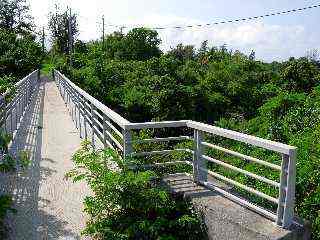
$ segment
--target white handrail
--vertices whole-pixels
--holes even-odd
[[[280,226],[287,228],[293,223],[295,186],[295,175],[296,147],[234,131],[225,129],[202,123],[188,120],[136,123],[132,123],[122,117],[84,91],[73,83],[62,74],[55,70],[54,75],[62,96],[68,105],[73,100],[74,108],[79,107],[79,118],[82,113],[84,120],[91,124],[93,145],[95,133],[101,141],[107,146],[118,149],[122,152],[123,157],[132,156],[149,156],[156,155],[171,154],[177,151],[187,152],[193,154],[193,172],[195,182],[202,184],[217,191],[225,196],[274,220]],[[209,134],[219,136],[248,144],[282,154],[282,161],[281,166],[249,156],[203,141],[205,134]],[[280,172],[280,179],[279,183],[267,178],[205,155],[204,151],[204,147],[209,147],[223,152],[264,166]],[[209,161],[250,177],[258,180],[279,190],[279,194],[278,198],[266,194],[214,172],[208,170],[206,162]],[[208,173],[215,177],[232,185],[236,186],[278,205],[277,213],[273,213],[244,200],[231,193],[212,185],[207,178]],[[131,131],[135,130],[167,128],[182,128],[184,127],[194,131],[194,136],[181,136],[136,140],[132,140]],[[141,144],[145,143],[171,141],[176,141],[179,140],[193,140],[194,149],[168,149],[145,152],[134,152],[132,146],[135,142]],[[107,119],[110,119],[122,128],[122,135],[112,123]],[[84,100],[90,102],[81,102],[81,97],[74,97],[81,95]],[[70,114],[75,115],[77,109],[73,109]],[[101,110],[101,116],[94,108]],[[121,136],[119,140],[115,139],[120,134]],[[81,120],[78,124],[81,128]],[[84,112],[80,109],[84,107]],[[115,135],[111,134],[113,130]]]
[[[289,154],[297,149],[296,148],[296,147],[265,139],[230,130],[229,130],[206,124],[192,121],[188,121],[187,126],[193,129],[197,129],[197,130],[209,133],[227,138],[250,144],[255,146],[274,151],[284,154]]]
[[[6,103],[6,98],[10,93],[8,89],[3,96],[3,102],[1,106],[0,119],[0,127],[4,129],[7,133],[14,134],[19,127],[19,124],[22,119],[21,118],[24,114],[26,109],[29,105],[33,95],[34,90],[38,82],[39,78],[39,70],[35,70],[14,85],[16,94],[14,95],[12,100]],[[10,120],[9,123],[11,124],[8,124],[8,119]],[[8,126],[8,125],[10,125],[10,130]]]
[[[64,81],[70,85],[75,91],[81,95],[87,100],[90,102],[98,109],[112,120],[118,124],[121,128],[124,128],[125,125],[130,123],[130,122],[117,113],[112,110],[93,97],[89,94],[83,90],[73,83],[71,81],[58,71],[55,70],[54,73],[60,75]]]

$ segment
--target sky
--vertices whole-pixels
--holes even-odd
[[[78,15],[79,26],[80,30],[79,39],[87,41],[100,38],[102,34],[102,17],[104,14],[106,25],[110,24],[131,26],[136,25],[149,27],[162,26],[183,26],[193,24],[199,24],[248,17],[320,4],[319,0],[242,0],[119,0],[29,0],[31,10],[37,26],[47,26],[48,13],[53,10],[56,2],[62,7],[70,6]],[[161,49],[166,51],[180,43],[194,45],[198,48],[203,40],[208,40],[209,46],[218,46],[227,45],[228,49],[239,50],[247,54],[254,50],[257,58],[268,62],[285,60],[292,56],[296,57],[305,56],[308,51],[315,49],[320,50],[320,8],[316,8],[297,13],[266,18],[254,21],[247,21],[239,23],[233,23],[218,25],[202,28],[197,27],[184,29],[167,29],[158,31],[162,40]],[[120,28],[105,26],[106,33],[111,33]]]

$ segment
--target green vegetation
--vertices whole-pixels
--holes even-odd
[[[28,7],[23,0],[2,0],[0,4],[0,95],[11,88],[15,82],[39,66],[44,56],[43,73],[48,74],[54,67],[61,71],[82,88],[132,122],[191,119],[293,145],[298,147],[296,196],[296,214],[311,221],[313,226],[313,240],[320,240],[320,61],[317,55],[297,59],[291,58],[286,61],[267,63],[256,60],[254,51],[248,56],[238,51],[228,50],[226,46],[216,47],[209,47],[207,42],[203,42],[200,48],[180,44],[166,53],[161,52],[159,46],[161,40],[156,32],[145,28],[134,29],[125,34],[117,32],[105,37],[104,41],[99,40],[86,43],[79,41],[75,41],[72,53],[67,30],[68,11],[57,10],[49,16],[49,26],[52,32],[52,47],[46,57],[33,32],[33,24],[29,17]],[[74,177],[78,179],[85,178],[90,184],[97,195],[93,198],[88,198],[86,202],[87,210],[92,217],[86,229],[86,233],[106,238],[120,234],[124,238],[129,238],[141,233],[153,237],[163,233],[162,239],[169,239],[176,229],[187,224],[189,229],[194,229],[198,220],[190,209],[188,203],[170,198],[163,189],[153,185],[153,178],[159,177],[160,172],[132,172],[110,151],[97,152],[90,150],[87,154],[80,151],[75,156],[75,161],[80,165],[84,165],[85,174],[75,173]],[[223,145],[236,151],[276,163],[280,162],[280,156],[225,139],[206,136],[210,141]],[[213,151],[207,153],[214,154],[233,164],[249,171],[256,172],[271,179],[278,180],[279,175],[269,170],[235,158]],[[230,177],[272,195],[276,195],[277,191],[260,183],[213,165],[209,167]],[[183,212],[187,218],[172,218],[169,227],[163,222],[158,222],[146,214],[152,210],[162,219],[168,219],[168,214],[177,211]],[[104,161],[111,156],[124,168],[121,173],[114,173],[104,166]],[[110,197],[117,187],[123,188],[123,194],[135,194],[131,202],[123,195],[115,195],[114,200]],[[13,158],[5,157],[1,162],[1,169],[7,172],[11,169]],[[141,131],[136,137],[147,136],[164,136],[167,132],[160,131],[148,132]],[[72,15],[71,25],[73,36],[77,36],[78,28],[76,15]],[[175,146],[158,144],[150,146],[135,146],[136,149],[171,147]],[[21,153],[22,163],[28,164],[28,153]],[[116,216],[111,214],[117,211],[116,204],[123,210],[123,215]],[[260,199],[249,196],[254,201],[272,208]],[[174,152],[173,157],[179,159],[189,157]],[[100,210],[110,208],[110,216]],[[140,207],[139,199],[149,203]],[[138,210],[139,214],[131,216],[129,212]],[[189,145],[193,143],[183,142],[179,146]],[[144,159],[146,164],[155,159]],[[165,225],[168,232],[160,231]],[[164,208],[163,212],[158,212],[160,206]],[[180,170],[190,171],[182,166]],[[88,164],[80,161],[87,159]],[[0,138],[4,143],[7,138]],[[96,174],[94,178],[89,173]],[[134,219],[136,224],[130,224]],[[101,200],[104,196],[109,199]],[[158,157],[157,161],[164,161]]]
[[[42,49],[40,44],[35,41],[36,37],[33,33],[34,27],[29,12],[29,8],[24,0],[4,0],[0,2],[0,94],[5,92],[6,88],[39,67],[43,57]]]
[[[89,142],[84,142],[82,148],[76,152],[73,159],[77,167],[67,175],[75,180],[73,181],[86,180],[95,194],[85,199],[85,211],[89,214],[90,218],[84,233],[98,239],[147,239],[151,240],[164,239],[180,239],[201,240],[206,239],[206,231],[200,217],[196,213],[191,204],[180,199],[173,198],[163,186],[161,186],[159,177],[155,172],[149,171],[136,171],[130,170],[130,162],[125,162],[114,152],[110,149],[99,151],[93,150]],[[115,170],[114,163],[118,165],[119,168]]]
[[[15,212],[15,211],[12,207],[12,199],[10,196],[6,195],[2,195],[1,197],[0,195],[0,239],[6,239],[7,235],[7,230],[5,225],[4,222],[5,217],[9,210],[10,211]]]
[[[161,41],[156,32],[144,28],[131,30],[127,35],[117,32],[106,37],[104,41],[96,41],[85,43],[77,40],[72,57],[72,68],[68,62],[69,56],[64,55],[56,56],[52,63],[82,88],[132,122],[192,119],[265,138],[297,146],[299,150],[297,163],[296,214],[311,221],[313,225],[313,239],[320,239],[320,182],[319,178],[320,134],[319,106],[320,102],[320,61],[315,57],[290,58],[288,61],[267,63],[255,59],[254,52],[247,56],[238,51],[229,50],[225,47],[208,47],[207,42],[203,43],[200,49],[180,44],[167,53],[161,53],[158,46]],[[279,164],[281,156],[220,138],[210,138],[210,140],[231,149]],[[251,163],[212,151],[207,154],[220,154],[221,158],[245,169],[278,181],[279,174]],[[271,195],[277,196],[277,191],[259,182],[225,170],[211,164],[209,167],[230,177]],[[254,201],[274,209],[274,207],[260,199],[249,196]],[[165,133],[157,131],[152,136],[161,136]]]

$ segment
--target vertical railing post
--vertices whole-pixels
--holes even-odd
[[[76,128],[79,129],[77,116],[77,101],[76,92],[74,88],[70,86],[71,96],[72,94],[73,104],[74,120]]]
[[[81,98],[83,113],[84,129],[84,138],[86,141],[88,136],[87,129],[87,114],[86,105],[86,101],[85,99],[81,97]]]
[[[295,189],[296,169],[296,149],[292,149],[289,154],[283,154],[282,157],[279,194],[279,200],[277,212],[277,217],[276,224],[285,228],[289,228],[292,223],[294,216]]]
[[[279,195],[278,200],[279,201],[277,211],[277,217],[276,224],[280,226],[284,225],[283,224],[283,219],[284,207],[286,195],[287,177],[288,158],[288,155],[284,154],[282,156],[281,168],[280,179]]]
[[[294,149],[290,151],[288,160],[288,164],[287,173],[288,171],[287,178],[287,183],[286,196],[284,210],[283,223],[283,227],[288,228],[292,223],[294,217],[294,213],[295,193],[296,173],[296,149]]]
[[[94,134],[95,130],[94,131],[95,123],[95,106],[91,103],[90,102],[91,116],[91,121],[92,125],[90,126],[92,126],[91,131],[92,129],[91,134],[91,140],[93,148],[95,148],[95,138]]]
[[[112,131],[108,124],[106,123],[109,122],[110,122],[110,120],[108,116],[104,114],[103,115],[103,137],[104,141],[103,143],[105,148],[110,147],[114,147],[112,139],[109,136],[110,133],[111,135]]]
[[[194,148],[193,167],[193,172],[194,182],[199,183],[207,181],[207,170],[206,161],[202,158],[203,152],[202,139],[203,141],[203,132],[199,130],[195,129],[194,132]]]
[[[107,148],[108,147],[107,140],[107,132],[106,134],[107,129],[107,125],[106,123],[107,119],[105,114],[103,114],[103,142],[104,148]]]
[[[40,73],[41,75],[39,68],[37,71],[37,76],[36,81],[38,81],[39,83],[40,77]]]
[[[64,90],[63,98],[65,102],[67,102],[66,99],[66,83],[67,82],[63,81],[63,92]]]
[[[81,118],[81,104],[80,95],[77,91],[76,93],[76,99],[78,107],[78,118],[79,128],[80,138],[82,138],[82,130],[81,121],[82,123]]]
[[[124,159],[129,156],[130,156],[133,150],[132,145],[132,138],[130,130],[124,129],[123,132],[123,157]]]

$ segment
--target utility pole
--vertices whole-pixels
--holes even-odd
[[[69,51],[70,63],[70,67],[72,67],[72,60],[73,46],[73,42],[72,25],[72,18],[71,7],[69,10],[68,24],[68,28],[69,42]]]
[[[102,41],[103,47],[102,45],[103,52],[105,49],[105,19],[103,14],[102,19],[102,26],[103,24],[102,29]]]
[[[123,29],[126,27],[122,26],[121,25],[120,30],[121,36],[123,33]]]
[[[42,50],[44,54],[45,51],[45,31],[43,26],[42,31]]]

